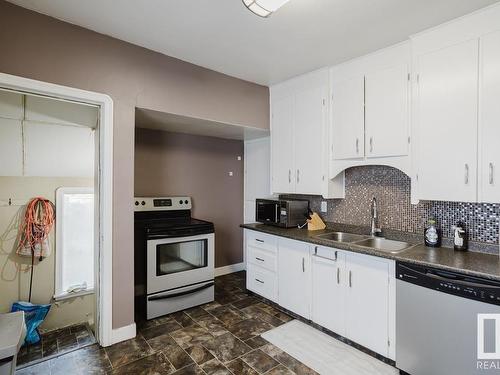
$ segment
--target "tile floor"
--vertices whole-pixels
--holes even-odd
[[[52,358],[96,343],[96,340],[90,327],[86,322],[55,330],[41,334],[41,340],[38,344],[23,347],[18,354],[18,367],[28,365],[32,362],[35,363],[48,358]]]
[[[191,374],[210,375],[256,375],[260,374],[279,375],[307,375],[316,373],[311,369],[260,337],[261,334],[292,319],[291,317],[247,293],[245,287],[245,273],[241,272],[216,278],[215,302],[138,324],[138,333],[135,338],[106,348],[93,345],[36,365],[16,371],[18,375],[35,374],[39,375],[84,374],[164,374],[187,375]]]

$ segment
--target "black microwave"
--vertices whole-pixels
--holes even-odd
[[[309,212],[309,200],[283,200],[261,199],[256,199],[256,221],[262,223],[286,228],[297,227],[305,223]]]

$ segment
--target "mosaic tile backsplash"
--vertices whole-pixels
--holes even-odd
[[[394,168],[383,166],[365,166],[346,169],[346,194],[345,199],[334,199],[328,200],[328,213],[320,213],[321,196],[299,196],[309,199],[312,210],[318,212],[326,221],[347,224],[369,226],[371,221],[370,207],[372,198],[377,198],[380,227],[384,228],[413,233],[422,233],[429,217],[436,217],[444,237],[453,237],[451,226],[461,221],[466,224],[469,240],[491,244],[499,244],[500,214],[500,204],[466,203],[459,202],[421,201],[416,205],[412,205],[410,199],[410,178],[402,172]],[[296,195],[285,195],[289,197],[300,197]]]

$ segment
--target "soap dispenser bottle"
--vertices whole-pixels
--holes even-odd
[[[452,228],[454,232],[454,248],[455,250],[464,251],[468,249],[467,231],[466,230],[465,224],[463,222],[459,222],[454,226]]]
[[[437,221],[433,218],[432,218],[428,220],[428,224],[425,229],[424,231],[424,235],[425,245],[429,247],[440,247],[441,245],[441,233],[439,229],[437,227]]]

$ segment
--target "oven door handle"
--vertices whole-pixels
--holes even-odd
[[[214,282],[210,282],[210,283],[204,285],[196,288],[176,293],[165,295],[148,297],[148,301],[151,301],[160,300],[178,297],[194,293],[211,287],[214,286]]]

